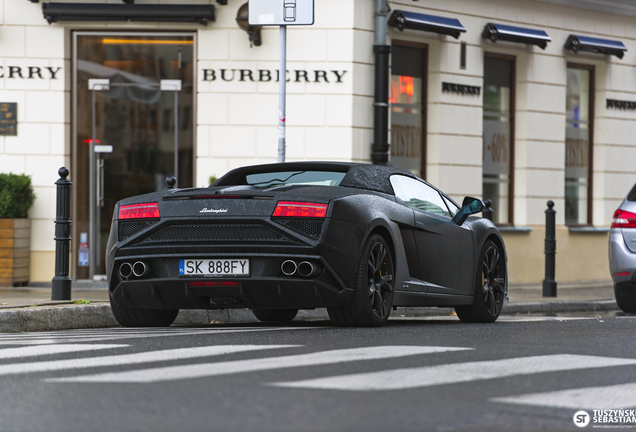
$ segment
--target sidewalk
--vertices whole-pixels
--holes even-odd
[[[24,288],[0,288],[0,332],[31,331],[48,331],[66,329],[106,327],[118,325],[111,313],[105,282],[89,282],[83,281],[74,283],[72,290],[72,301],[51,301],[51,285],[41,284]],[[509,303],[502,309],[502,314],[512,314],[607,311],[618,309],[614,299],[614,293],[611,281],[594,281],[588,282],[559,284],[556,298],[543,298],[541,284],[525,285],[513,285],[509,287]],[[176,320],[176,324],[208,324],[212,322],[219,323],[258,322],[249,310],[244,309],[230,310],[182,310]],[[398,308],[391,316],[409,317],[452,314],[453,308],[409,308]],[[328,319],[325,309],[318,309],[313,311],[300,311],[297,319]],[[90,304],[75,304],[80,298],[90,302]]]

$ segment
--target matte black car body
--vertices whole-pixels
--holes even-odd
[[[386,240],[394,261],[395,275],[392,306],[459,306],[473,304],[476,276],[483,246],[489,240],[498,246],[505,258],[505,247],[499,232],[490,220],[471,216],[461,225],[454,224],[447,218],[414,210],[395,197],[389,177],[398,174],[422,181],[411,174],[385,166],[345,163],[317,162],[299,162],[239,168],[225,175],[208,188],[172,189],[122,200],[116,206],[107,248],[106,265],[111,301],[122,307],[154,309],[210,309],[233,308],[270,309],[306,309],[347,305],[351,303],[358,266],[365,243],[374,232]],[[239,282],[238,286],[196,286],[197,282],[216,281],[209,278],[179,277],[178,260],[193,258],[210,259],[215,258],[250,258],[251,270],[249,277],[225,278],[221,281]],[[335,170],[347,173],[339,186],[286,186],[267,189],[240,184],[246,172],[264,172],[270,170]],[[297,201],[329,204],[325,220],[282,219],[271,217],[279,201]],[[127,221],[117,219],[119,206],[149,202],[158,202],[161,218]],[[316,264],[320,272],[309,277],[287,276],[280,269],[285,260],[308,261]],[[143,262],[147,272],[141,276],[122,277],[119,270],[123,263],[133,264]],[[507,285],[503,283],[503,296],[507,300]]]

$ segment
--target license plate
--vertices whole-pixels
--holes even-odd
[[[250,266],[249,259],[184,259],[179,261],[179,276],[197,276],[218,277],[233,276],[231,277],[244,276],[249,276],[250,272]]]

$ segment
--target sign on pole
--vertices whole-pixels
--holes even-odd
[[[275,26],[298,25],[314,25],[314,0],[249,0],[248,11],[248,21],[251,26]]]
[[[286,29],[288,25],[314,25],[314,0],[248,0],[248,23],[252,26],[280,26],[279,47],[280,51],[279,60],[279,100],[278,123],[278,162],[285,162],[286,111],[286,54],[287,36]]]

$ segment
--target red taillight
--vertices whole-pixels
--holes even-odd
[[[628,272],[618,272],[613,274],[615,275],[613,276],[628,276],[632,273]]]
[[[280,201],[278,204],[272,216],[275,217],[302,217],[321,218],[325,218],[328,206],[328,204],[297,202],[288,202]]]
[[[231,281],[206,281],[204,282],[190,282],[189,281],[188,286],[195,287],[203,287],[224,286],[239,286],[239,282]]]
[[[160,218],[158,203],[144,203],[142,204],[134,204],[122,206],[119,209],[119,219],[128,219],[151,218]]]
[[[636,228],[636,214],[619,209],[614,213],[612,222],[611,227],[614,228]]]

